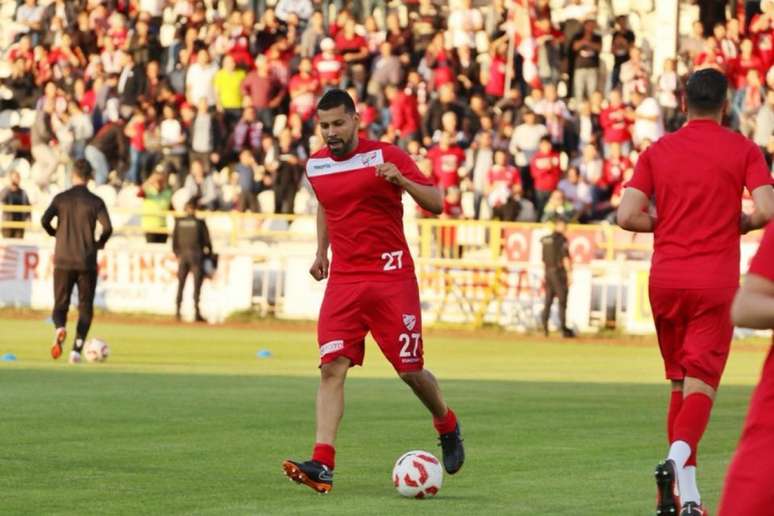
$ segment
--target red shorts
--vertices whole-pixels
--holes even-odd
[[[326,289],[318,320],[318,344],[320,349],[321,365],[332,361],[341,356],[347,357],[353,365],[362,365],[365,352],[365,337],[369,330],[382,352],[398,372],[420,371],[423,367],[423,350],[421,312],[417,282],[413,278],[392,282],[369,282],[346,284],[329,284]]]
[[[716,389],[718,385],[727,360],[733,333],[730,311],[736,288],[695,289],[665,288],[650,286],[649,295],[661,353],[663,357],[667,380],[683,380],[686,376],[699,379]]]
[[[753,396],[739,446],[735,454],[727,475],[721,501],[719,515],[724,516],[749,515],[762,515],[771,514],[774,509],[774,428],[774,349],[773,347],[764,366],[761,380]]]

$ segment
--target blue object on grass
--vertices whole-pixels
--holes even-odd
[[[270,351],[265,349],[262,349],[257,352],[257,357],[260,358],[268,358],[272,356],[271,352]]]
[[[5,361],[14,361],[16,360],[16,356],[12,353],[4,353],[0,358],[0,360]]]

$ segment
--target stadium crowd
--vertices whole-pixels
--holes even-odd
[[[141,197],[145,212],[178,207],[196,195],[201,210],[310,212],[315,204],[304,176],[304,160],[322,144],[315,134],[315,100],[329,87],[345,87],[357,103],[363,136],[395,143],[406,149],[444,191],[444,217],[537,221],[558,216],[573,222],[609,221],[641,151],[683,122],[678,103],[686,75],[695,68],[711,66],[724,71],[731,86],[727,124],[756,141],[771,164],[774,142],[774,0],[764,0],[753,16],[717,21],[703,16],[680,41],[678,57],[658,63],[623,14],[608,26],[599,26],[595,3],[582,0],[516,2],[512,0],[388,1],[369,0],[333,1],[327,17],[322,0],[280,0],[245,3],[225,0],[24,0],[13,8],[7,47],[0,50],[0,82],[9,93],[0,100],[0,154],[26,158],[33,166],[11,175],[18,161],[0,163],[0,173],[41,197],[67,187],[67,171],[74,160],[83,157],[92,164],[98,189],[114,188],[117,200]]]

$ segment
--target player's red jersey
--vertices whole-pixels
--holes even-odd
[[[679,130],[663,137],[653,144],[639,157],[633,177],[628,186],[639,190],[649,197],[654,196],[658,215],[654,238],[654,250],[650,278],[650,285],[669,288],[678,285],[683,289],[737,287],[739,282],[741,201],[744,186],[750,191],[772,182],[762,153],[755,144],[741,135],[731,131],[710,120],[692,120]]]
[[[403,230],[403,207],[401,199],[401,188],[376,175],[375,166],[385,163],[393,163],[406,178],[423,185],[432,184],[418,169],[410,156],[396,146],[371,140],[360,139],[356,149],[348,155],[341,158],[334,157],[327,147],[317,152],[308,160],[306,168],[307,175],[320,203],[324,209],[333,256],[329,284],[374,281],[386,282],[414,277],[414,266]]]
[[[770,475],[774,467],[774,390],[774,345],[770,351],[763,368],[760,382],[753,396],[739,446],[729,469],[719,512],[720,516],[732,516],[742,514],[769,514],[774,503],[774,476]],[[750,265],[749,273],[774,282],[774,224],[769,223],[757,252]]]

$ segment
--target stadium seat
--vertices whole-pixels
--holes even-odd
[[[206,223],[211,234],[230,235],[234,226],[232,217],[226,213],[215,213],[207,215],[206,219]]]
[[[12,130],[8,128],[0,128],[0,145],[6,144],[6,143],[10,142],[14,138],[14,134]]]
[[[312,200],[312,197],[306,189],[301,188],[298,192],[295,198],[294,203],[294,213],[299,214],[305,214],[312,213],[310,206]]]
[[[171,199],[172,209],[175,211],[181,212],[184,211],[185,203],[189,200],[190,196],[187,190],[183,189],[178,189],[173,195]]]
[[[258,200],[262,213],[274,213],[274,192],[271,190],[266,190],[258,194]]]
[[[310,236],[314,237],[316,234],[316,221],[314,217],[302,217],[292,221],[289,227],[289,231],[295,235],[302,236]]]
[[[266,219],[262,225],[262,229],[266,231],[276,231],[280,232],[283,231],[288,231],[289,227],[289,223],[288,220],[282,219]]]
[[[5,110],[0,113],[0,129],[10,129],[19,125],[20,117],[20,113],[16,110]]]
[[[35,121],[36,115],[36,111],[33,109],[21,109],[19,113],[20,113],[20,120],[18,125],[23,128],[31,128]]]
[[[95,194],[101,198],[105,204],[108,209],[113,208],[116,204],[117,198],[117,194],[115,188],[111,185],[105,184],[99,186],[95,188]]]
[[[0,175],[4,175],[11,170],[11,166],[14,160],[14,154],[10,153],[4,153],[0,155]],[[0,130],[0,143],[2,143],[2,130]]]
[[[142,199],[138,197],[139,187],[135,185],[125,185],[118,193],[116,207],[129,210],[140,209],[142,205]]]
[[[22,179],[27,179],[31,177],[31,166],[28,160],[24,158],[16,158],[10,167],[18,171]]]

